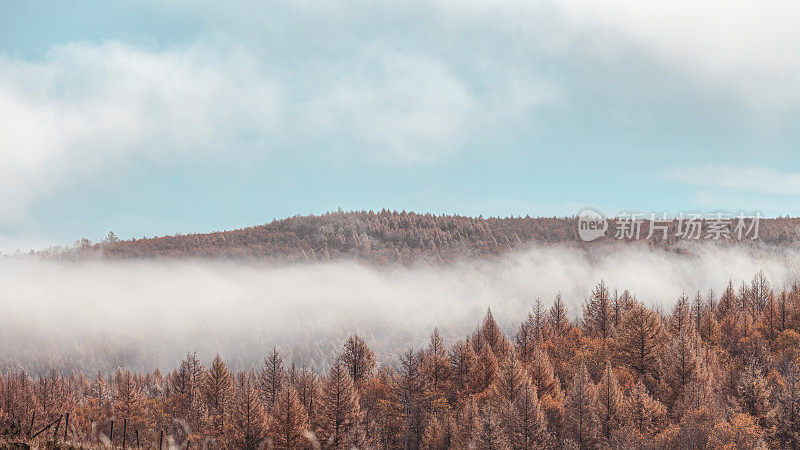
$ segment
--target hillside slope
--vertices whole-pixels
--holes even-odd
[[[460,258],[491,257],[514,248],[536,244],[568,243],[574,245],[600,245],[620,242],[613,237],[616,222],[612,219],[607,236],[590,243],[584,243],[578,238],[576,217],[544,217],[476,218],[453,215],[437,215],[383,210],[379,212],[335,212],[322,215],[296,216],[242,229],[198,234],[179,235],[120,241],[113,239],[94,244],[86,243],[63,253],[73,257],[96,255],[111,258],[162,258],[166,257],[243,258],[290,261],[323,261],[347,258],[372,263],[408,263],[421,260],[436,263],[451,262]],[[765,244],[769,245],[796,246],[800,240],[800,219],[796,218],[760,219],[758,241],[723,239],[723,243],[737,245]],[[651,241],[644,240],[648,230],[645,222],[639,241],[651,246],[678,248],[682,240],[674,235],[679,224],[672,222],[668,239],[662,240],[659,233]]]

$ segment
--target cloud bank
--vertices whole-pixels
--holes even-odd
[[[794,252],[708,246],[698,247],[684,255],[632,246],[611,251],[603,248],[539,247],[491,261],[474,261],[436,268],[425,267],[376,269],[353,263],[277,266],[260,266],[230,262],[188,261],[154,262],[86,262],[73,264],[28,260],[5,260],[0,263],[0,283],[5,287],[0,302],[0,370],[23,367],[36,372],[58,369],[111,370],[117,365],[140,370],[172,367],[188,351],[196,351],[206,361],[218,352],[237,368],[257,366],[265,353],[275,345],[300,366],[325,366],[351,332],[362,334],[384,364],[393,364],[403,348],[424,346],[434,326],[450,341],[465,336],[478,326],[487,308],[491,308],[501,327],[512,336],[538,297],[549,307],[556,292],[562,292],[573,318],[593,287],[602,277],[612,287],[628,289],[642,301],[669,309],[680,293],[723,289],[728,281],[748,281],[762,269],[777,290],[797,280],[800,257]]]

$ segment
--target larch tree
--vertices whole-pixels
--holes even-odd
[[[114,415],[120,419],[127,419],[128,426],[130,426],[128,438],[132,438],[134,429],[141,428],[146,425],[146,402],[145,398],[137,384],[135,375],[129,371],[122,371],[118,369],[113,379],[114,395],[114,401],[112,409]]]
[[[376,364],[374,354],[361,337],[354,334],[348,338],[344,345],[343,352],[341,356],[342,361],[348,372],[355,386],[358,387],[363,380],[371,376]]]
[[[225,418],[228,411],[228,404],[233,393],[233,380],[230,372],[220,356],[216,355],[213,360],[211,365],[204,375],[202,386],[203,397],[209,416],[213,433],[215,437],[220,438],[225,432],[226,423]]]
[[[200,428],[201,416],[201,406],[202,402],[200,388],[204,370],[202,365],[197,357],[196,353],[187,353],[186,357],[182,360],[177,370],[172,373],[169,378],[169,390],[174,400],[171,402],[173,406],[173,415],[186,420],[192,430],[197,430]]]
[[[679,406],[682,402],[686,389],[696,382],[701,369],[699,359],[695,353],[693,339],[687,332],[682,332],[671,337],[665,353],[663,378],[666,389],[664,400],[668,409],[676,419],[681,417],[684,412]]]
[[[494,353],[489,345],[483,345],[478,353],[477,358],[476,370],[471,380],[473,384],[472,391],[478,393],[482,393],[491,386],[497,376],[498,368],[498,362]]]
[[[597,443],[600,437],[600,425],[597,413],[597,391],[590,378],[585,364],[581,364],[574,374],[571,386],[566,398],[565,407],[566,436],[574,441],[581,448],[593,448]]]
[[[770,398],[772,394],[766,380],[763,375],[761,370],[755,361],[752,361],[746,365],[739,379],[737,390],[738,398],[737,396],[738,403],[742,411],[752,416],[758,421],[760,426],[765,427],[767,418],[771,411]]]
[[[510,344],[503,335],[490,309],[488,309],[479,332],[482,341],[488,344],[494,354],[499,357],[504,357],[510,350]]]
[[[681,294],[674,307],[672,314],[669,319],[668,330],[673,336],[681,333],[689,333],[692,326],[693,328],[693,320],[688,298],[685,294]]]
[[[266,356],[261,369],[258,374],[257,387],[259,395],[268,413],[275,404],[278,396],[285,382],[285,373],[283,361],[278,350],[274,347],[270,353]]]
[[[351,376],[341,362],[337,362],[330,369],[323,382],[320,408],[317,417],[317,424],[320,440],[328,443],[330,448],[351,448],[353,440],[353,434],[359,433],[355,428],[359,426],[360,410],[357,396]]]
[[[771,292],[770,285],[763,271],[763,270],[757,273],[751,282],[750,289],[750,307],[754,316],[765,308]]]
[[[567,310],[560,292],[557,293],[553,304],[548,313],[548,320],[550,327],[555,334],[561,334],[566,331],[569,326],[569,321],[567,317]]]
[[[786,448],[800,448],[800,370],[797,365],[799,363],[791,362],[786,369],[783,382],[777,396],[775,422],[776,420],[776,436],[780,445]]]
[[[259,448],[266,435],[266,417],[262,403],[253,385],[251,377],[246,373],[240,373],[237,378],[234,394],[232,412],[232,444],[237,448],[252,450]]]
[[[651,437],[660,431],[662,427],[666,424],[667,415],[666,410],[662,403],[652,397],[649,393],[644,383],[640,380],[633,387],[627,398],[627,418],[631,425],[645,438]]]
[[[527,371],[533,384],[536,389],[537,395],[540,399],[546,395],[553,395],[555,390],[560,388],[554,374],[552,365],[546,352],[538,348],[533,353],[532,360],[528,366]]]
[[[309,424],[315,423],[315,417],[318,406],[320,394],[320,388],[319,381],[315,373],[307,369],[303,368],[299,372],[294,384],[299,400],[303,406],[307,414],[307,420]]]
[[[547,441],[547,433],[545,417],[540,405],[536,390],[537,389],[527,379],[517,395],[505,410],[505,428],[508,434],[507,439],[512,448],[519,449],[540,448],[544,447]]]
[[[613,316],[613,322],[615,329],[619,326],[624,316],[633,304],[633,300],[631,295],[628,290],[624,290],[622,294],[618,296],[616,294],[616,290],[613,300],[612,304]]]
[[[530,323],[533,315],[529,314],[528,319],[520,324],[520,326],[515,337],[515,355],[526,365],[530,359],[532,353],[536,346],[533,329]]]
[[[612,433],[618,429],[622,424],[626,413],[624,396],[618,382],[616,375],[613,370],[608,360],[597,388],[597,409],[603,435],[608,440]]]
[[[510,446],[506,436],[503,431],[501,418],[499,413],[495,408],[487,406],[479,409],[479,427],[477,431],[476,442],[477,448],[489,450],[510,450]]]
[[[424,398],[425,379],[422,370],[422,354],[409,348],[401,357],[397,383],[398,400],[402,406],[402,416],[404,420],[402,441],[404,447],[417,448],[420,444],[425,427],[424,418],[425,409]]]
[[[610,297],[609,290],[604,281],[602,279],[595,287],[592,292],[590,298],[583,306],[583,323],[585,332],[589,335],[598,336],[604,340],[608,338],[613,330],[613,316]]]
[[[618,332],[615,344],[615,352],[618,361],[638,374],[649,386],[654,386],[660,375],[660,354],[666,338],[663,324],[657,315],[640,304],[635,304],[626,315]]]
[[[280,393],[276,404],[269,416],[270,420],[267,434],[270,439],[273,448],[281,450],[288,450],[306,448],[310,448],[309,441],[303,436],[303,432],[307,429],[308,425],[306,413],[302,405],[294,388],[291,384],[287,384],[285,388]]]
[[[471,344],[464,341],[458,341],[451,350],[450,355],[451,374],[450,379],[451,394],[450,397],[454,403],[460,403],[471,394],[472,379],[476,370],[477,362],[477,356]]]
[[[444,396],[450,376],[450,366],[447,355],[447,350],[437,328],[431,334],[428,349],[422,354],[422,371],[426,381],[426,389],[431,397],[435,397]]]
[[[498,407],[505,407],[512,404],[521,391],[529,382],[528,376],[520,362],[515,359],[508,359],[503,361],[497,376],[492,386],[492,396]]]

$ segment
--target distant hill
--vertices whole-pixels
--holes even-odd
[[[454,215],[437,215],[383,210],[379,212],[335,212],[322,215],[296,216],[242,229],[208,233],[168,236],[120,241],[112,237],[97,244],[86,243],[58,253],[63,257],[85,257],[96,255],[116,259],[144,259],[189,257],[212,258],[248,258],[285,261],[324,261],[340,259],[350,259],[379,264],[396,263],[405,264],[422,260],[432,263],[447,263],[463,258],[488,257],[499,255],[511,249],[537,244],[567,243],[581,246],[610,244],[620,242],[614,236],[617,222],[612,218],[607,236],[590,243],[582,242],[578,237],[576,217],[543,217],[477,218]],[[797,246],[800,239],[800,218],[775,218],[759,220],[759,238],[755,243],[751,240],[721,239],[727,245],[764,245]],[[677,220],[671,224],[668,239],[662,241],[660,233],[656,232],[655,239],[645,240],[647,233],[646,221],[639,241],[647,245],[668,248],[680,248],[686,241],[675,236],[678,226]]]

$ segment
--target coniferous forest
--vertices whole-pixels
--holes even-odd
[[[0,449],[308,450],[800,450],[800,1],[549,0],[237,0],[0,0]]]
[[[296,216],[242,229],[199,234],[182,234],[121,240],[112,232],[99,243],[83,238],[70,248],[53,248],[39,253],[47,256],[69,259],[101,257],[108,259],[209,258],[250,259],[281,262],[312,262],[350,259],[377,265],[426,263],[439,264],[470,258],[496,257],[508,251],[534,245],[566,244],[583,245],[577,234],[578,217],[516,217],[492,218],[426,214],[385,210],[378,211],[337,211],[320,215]],[[680,238],[678,219],[670,221],[668,234],[656,233],[648,238],[650,222],[644,221],[639,237],[617,239],[614,231],[620,220],[611,217],[608,233],[590,245],[605,244],[637,243],[670,250],[705,241],[711,220],[703,220],[697,239]],[[722,245],[761,245],[793,247],[800,245],[800,219],[787,217],[760,219],[757,239],[731,237],[710,241]]]
[[[192,351],[175,367],[138,374],[120,368],[113,374],[57,373],[31,376],[23,372],[4,373],[0,379],[0,444],[7,447],[29,444],[59,448],[133,447],[138,448],[392,448],[423,449],[474,448],[482,449],[595,448],[800,448],[800,286],[773,288],[761,272],[749,283],[679,297],[671,310],[654,309],[628,293],[599,282],[579,311],[568,311],[559,293],[552,301],[536,300],[514,334],[503,334],[489,309],[471,334],[447,345],[437,329],[432,330],[427,347],[399,349],[399,364],[382,365],[363,338],[352,334],[324,372],[297,367],[279,348],[265,348],[263,363],[248,370],[231,370],[221,356],[203,362]]]

